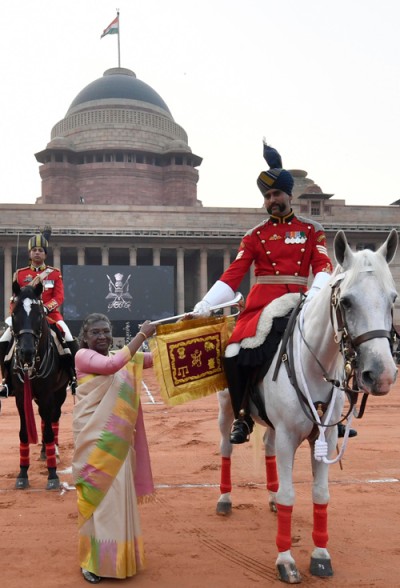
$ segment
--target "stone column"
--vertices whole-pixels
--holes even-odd
[[[224,252],[223,261],[223,265],[224,271],[229,267],[230,263],[230,251],[229,249],[225,249]]]
[[[53,249],[53,266],[57,268],[61,268],[61,251],[59,246],[54,246]]]
[[[131,266],[136,266],[137,264],[137,249],[133,247],[132,246],[129,250],[130,267]]]
[[[85,265],[85,248],[83,247],[78,247],[77,250],[77,264],[78,266],[82,266]]]
[[[185,275],[184,272],[184,250],[181,246],[177,250],[177,313],[182,315],[185,311],[184,286]]]
[[[160,266],[160,259],[161,253],[160,248],[153,248],[153,266]]]
[[[4,249],[4,312],[4,318],[8,317],[10,313],[9,304],[12,293],[12,250],[10,246],[5,246]]]
[[[200,251],[200,294],[199,299],[202,299],[205,294],[207,293],[208,289],[207,263],[207,250],[203,248]]]
[[[102,266],[106,266],[109,265],[109,248],[105,246],[103,247],[102,248]]]

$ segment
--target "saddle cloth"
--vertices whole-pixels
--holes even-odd
[[[267,306],[262,311],[258,322],[255,336],[253,337],[244,338],[241,342],[241,347],[245,349],[253,349],[262,345],[270,332],[274,318],[283,317],[290,313],[298,303],[301,295],[300,293],[288,293],[274,300]]]

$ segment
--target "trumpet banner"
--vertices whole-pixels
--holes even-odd
[[[226,346],[233,329],[235,320],[233,316],[221,316],[202,319],[194,319],[172,324],[157,326],[156,336],[149,340],[150,349],[153,355],[153,359],[156,376],[160,386],[162,398],[166,404],[173,406],[209,395],[227,387],[227,383],[223,369],[222,360]]]

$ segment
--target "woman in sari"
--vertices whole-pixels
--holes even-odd
[[[80,348],[75,357],[78,385],[73,415],[73,428],[75,447],[73,462],[73,476],[77,492],[79,535],[79,560],[84,579],[91,583],[99,583],[103,577],[123,579],[135,575],[145,564],[144,549],[137,504],[140,499],[153,493],[154,489],[140,399],[140,392],[143,368],[152,366],[152,354],[137,352],[145,340],[154,333],[155,328],[149,321],[145,321],[136,335],[128,344],[114,353],[108,353],[112,343],[112,328],[109,319],[104,315],[96,313],[88,316],[82,326],[80,336]]]

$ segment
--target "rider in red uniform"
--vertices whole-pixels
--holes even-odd
[[[26,267],[17,269],[13,277],[13,281],[17,281],[21,288],[30,284],[39,276],[43,284],[42,300],[45,310],[50,322],[63,323],[62,328],[64,332],[66,327],[59,309],[64,300],[64,288],[60,269],[44,264],[47,252],[48,243],[42,235],[37,235],[29,240],[29,245],[30,259],[31,263]],[[69,330],[67,326],[68,334]]]
[[[64,289],[61,271],[57,268],[46,265],[45,261],[49,244],[47,238],[42,234],[37,234],[30,239],[28,243],[28,249],[30,258],[28,266],[16,270],[13,277],[13,282],[17,281],[21,288],[32,284],[39,280],[43,283],[43,288],[42,299],[48,322],[52,325],[56,325],[60,333],[60,339],[64,347],[65,366],[71,369],[71,376],[74,377],[73,369],[74,365],[73,358],[78,348],[78,344],[73,337],[60,312],[59,307],[63,304],[64,298]],[[12,336],[10,328],[8,328],[0,338],[0,363],[3,374],[3,390],[0,389],[0,395],[8,395],[8,390],[4,389],[6,384],[4,370],[4,361]],[[13,298],[10,299],[10,309],[12,312],[13,302]]]
[[[209,308],[232,300],[239,285],[253,263],[256,280],[249,293],[244,310],[239,316],[225,352],[224,367],[235,418],[231,433],[231,443],[242,443],[248,440],[254,424],[249,414],[245,394],[248,379],[254,367],[263,365],[271,354],[271,339],[257,338],[257,328],[262,310],[274,300],[288,293],[298,293],[306,290],[310,269],[315,277],[308,295],[314,295],[328,280],[333,267],[326,248],[326,239],[322,225],[312,220],[295,216],[291,204],[294,181],[291,173],[282,168],[281,157],[276,150],[264,143],[264,157],[271,168],[258,176],[257,184],[264,198],[264,204],[270,217],[247,232],[240,243],[236,258],[202,299],[194,308],[194,312],[203,316],[210,316]],[[241,340],[254,337],[253,348],[241,349]],[[280,335],[274,335],[276,341]]]

